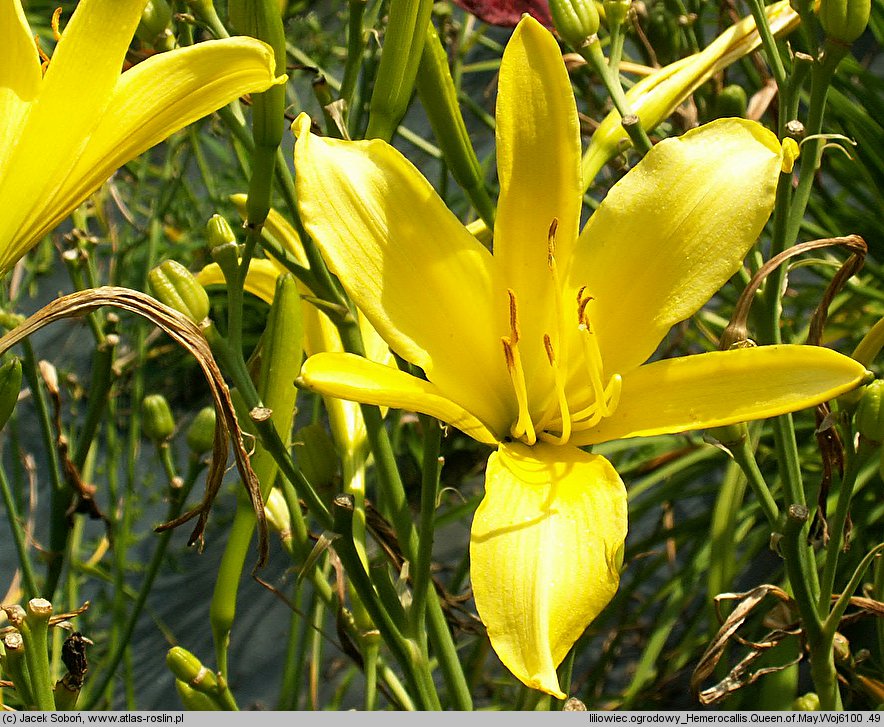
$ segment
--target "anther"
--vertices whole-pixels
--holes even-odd
[[[58,6],[53,13],[51,20],[51,28],[53,32],[55,40],[58,41],[61,39],[61,33],[59,28],[60,24],[60,20],[62,13],[62,8]]]
[[[512,289],[508,289],[510,322],[511,334],[511,343],[514,347],[519,342],[520,336],[518,321],[516,301],[515,293]]]
[[[548,232],[548,265],[553,272],[555,268],[555,257],[556,235],[558,224],[558,219],[554,217],[550,224]]]

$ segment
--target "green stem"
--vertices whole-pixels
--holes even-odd
[[[786,72],[773,35],[770,29],[762,0],[750,0],[749,6],[762,42],[762,45],[773,75],[780,93],[784,93],[786,86]]]
[[[0,465],[0,488],[7,518],[12,534],[23,582],[25,597],[30,598],[37,597],[39,593],[36,576],[30,556],[25,532],[18,515],[17,508],[6,474],[5,468]]]
[[[835,512],[828,520],[829,539],[825,551],[826,555],[821,578],[818,605],[818,611],[822,616],[829,613],[831,597],[834,591],[834,584],[839,555],[844,546],[844,533],[857,476],[870,457],[878,454],[878,447],[868,447],[868,443],[861,439],[859,451],[852,453],[847,449],[846,454],[848,459],[838,492]],[[852,441],[852,437],[848,437],[846,441]]]
[[[623,127],[629,136],[635,148],[643,155],[650,151],[652,146],[649,138],[642,125],[633,112],[624,92],[617,73],[609,67],[597,38],[596,36],[579,50],[580,55],[590,64],[601,79],[606,88],[614,105],[621,117]]]
[[[410,611],[411,633],[418,638],[423,634],[426,617],[427,592],[431,585],[431,566],[434,535],[434,522],[441,464],[439,456],[441,440],[441,428],[435,419],[426,415],[419,416],[424,438],[424,443],[422,467],[421,504],[419,525],[418,547],[413,566],[412,602]]]
[[[735,461],[742,471],[759,502],[769,524],[772,528],[776,528],[779,524],[780,515],[778,506],[771,493],[756,460],[754,449],[747,436],[740,443],[729,448]]]
[[[25,648],[25,656],[36,708],[42,711],[55,711],[55,702],[48,655],[48,626],[52,608],[48,601],[41,599],[33,599],[28,602],[27,615],[20,626],[21,633]]]

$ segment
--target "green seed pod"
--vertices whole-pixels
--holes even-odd
[[[197,691],[181,680],[176,679],[175,683],[176,689],[186,710],[191,711],[220,711],[219,705],[212,699],[206,695]]]
[[[0,367],[0,431],[5,426],[15,407],[21,389],[22,373],[21,361],[17,358],[13,358]]]
[[[866,386],[858,405],[854,420],[855,427],[862,437],[874,442],[884,442],[884,380],[879,379]]]
[[[733,117],[745,117],[748,101],[746,92],[743,87],[737,84],[733,84],[725,87],[719,92],[715,99],[715,115],[718,118]]]
[[[572,48],[580,48],[593,36],[597,33],[600,21],[598,11],[593,0],[550,0],[549,5],[556,31]]]
[[[223,216],[215,214],[208,221],[206,230],[207,236],[207,241],[212,257],[219,266],[228,284],[234,284],[239,274],[239,251],[236,241],[236,237],[231,227]]]
[[[163,303],[186,316],[196,323],[201,324],[208,316],[210,308],[209,299],[205,290],[189,270],[179,263],[173,260],[167,260],[150,271],[148,275],[149,286],[155,297]]]
[[[162,395],[154,394],[145,397],[142,402],[143,418],[143,427],[145,435],[156,444],[161,444],[167,441],[175,431],[175,422],[167,400]]]
[[[808,692],[803,695],[798,697],[793,701],[792,708],[795,711],[818,711],[820,708],[820,703],[819,696],[813,692]]]
[[[186,434],[186,440],[189,448],[195,455],[200,456],[212,450],[213,446],[216,421],[216,413],[214,408],[210,406],[200,410],[195,417],[188,428]]]
[[[871,0],[820,0],[818,14],[820,23],[829,39],[844,44],[851,44],[863,33],[869,21],[871,10]]]

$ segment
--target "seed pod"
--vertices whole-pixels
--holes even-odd
[[[884,380],[878,379],[865,387],[856,412],[854,421],[855,427],[861,436],[873,442],[884,442]]]
[[[598,11],[593,0],[550,0],[549,5],[557,33],[570,45],[574,48],[582,48],[586,41],[597,33],[600,21]]]
[[[214,408],[209,406],[204,408],[199,411],[191,423],[187,430],[186,437],[186,441],[190,449],[195,455],[199,456],[213,450],[214,434],[216,423],[216,413]]]
[[[149,285],[154,296],[166,305],[178,311],[198,324],[202,323],[208,316],[210,308],[209,299],[205,290],[189,270],[179,263],[173,260],[167,260],[150,271],[148,278]]]
[[[820,22],[828,38],[843,44],[851,44],[863,33],[870,19],[871,7],[871,0],[820,0],[818,14]]]
[[[161,444],[167,441],[175,431],[175,422],[167,400],[162,395],[154,394],[145,397],[142,402],[144,434],[156,444]]]
[[[12,358],[0,367],[0,431],[5,425],[14,410],[21,388],[22,374],[21,361],[17,358]]]

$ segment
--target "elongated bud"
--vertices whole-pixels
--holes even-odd
[[[575,48],[580,48],[593,36],[597,33],[600,21],[598,11],[593,0],[550,0],[549,5],[557,33],[571,46]]]
[[[493,222],[494,210],[484,186],[483,171],[471,141],[458,103],[456,88],[449,69],[447,54],[433,25],[429,23],[416,81],[416,89],[446,163],[454,178],[468,194],[482,217],[490,226]]]
[[[389,142],[406,111],[412,94],[426,36],[426,29],[432,13],[433,0],[392,0],[389,4],[389,21],[386,29],[382,51],[370,104],[370,112],[366,138],[379,138]]]
[[[21,390],[22,372],[21,361],[17,358],[13,358],[0,367],[0,431],[5,425],[14,409]]]
[[[869,21],[871,10],[871,0],[820,0],[818,14],[820,23],[829,39],[844,44],[851,44],[863,33]]]
[[[212,450],[214,439],[214,434],[216,423],[216,413],[214,408],[210,406],[200,410],[194,418],[187,430],[186,435],[186,441],[189,448],[196,456],[200,456]]]
[[[858,405],[854,421],[856,430],[864,437],[873,442],[884,442],[884,380],[878,379],[865,387]]]
[[[213,258],[220,268],[228,284],[236,284],[239,273],[239,252],[234,232],[225,218],[215,213],[208,221],[206,230],[208,247]]]
[[[175,260],[167,260],[150,271],[148,278],[149,285],[154,296],[163,303],[186,316],[196,323],[201,324],[208,316],[210,308],[209,299],[205,290],[189,270]]]
[[[142,402],[144,434],[156,444],[161,444],[167,441],[175,431],[175,422],[167,400],[161,394],[154,394],[144,397]]]

